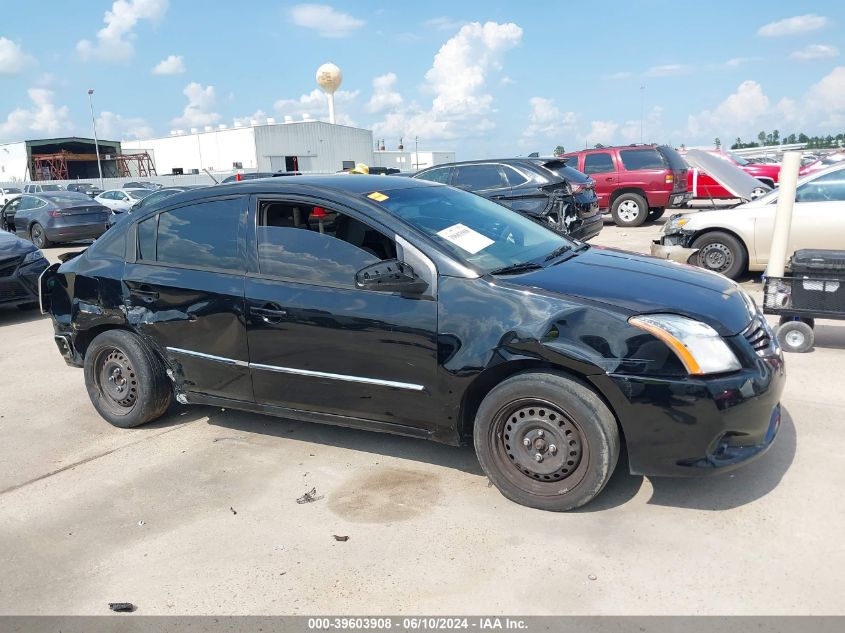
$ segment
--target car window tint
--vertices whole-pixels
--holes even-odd
[[[583,173],[587,174],[600,173],[606,173],[615,171],[615,167],[612,158],[609,153],[603,152],[598,153],[592,153],[585,156]]]
[[[635,170],[658,169],[665,169],[667,166],[661,154],[656,149],[637,149],[633,150],[620,150],[619,154],[622,162],[625,169],[631,171]]]
[[[845,170],[839,170],[816,178],[810,182],[806,183],[798,188],[796,194],[796,202],[829,202],[833,201],[840,202],[845,201]]]
[[[457,167],[454,186],[472,191],[499,188],[509,186],[504,181],[497,165],[488,164],[484,165],[468,165]]]
[[[155,249],[156,245],[156,231],[157,215],[150,218],[139,223],[137,227],[138,249],[137,260],[155,261],[156,257]]]
[[[156,261],[163,263],[231,270],[243,270],[238,251],[238,230],[243,202],[242,198],[206,201],[159,214]]]
[[[502,165],[502,169],[504,172],[508,182],[509,186],[517,186],[527,182],[528,179],[518,172],[518,171],[511,167],[506,165]]]
[[[417,178],[433,182],[448,184],[449,170],[451,168],[436,168],[418,175]]]
[[[380,260],[396,258],[396,246],[392,240],[363,222],[344,214],[320,207],[275,201],[263,201],[259,206],[257,239],[260,274],[283,277],[297,282],[351,288],[355,288],[355,274],[364,267]]]

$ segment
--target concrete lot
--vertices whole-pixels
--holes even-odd
[[[65,366],[54,346],[50,321],[33,312],[0,311],[0,614],[107,614],[107,602],[130,601],[144,614],[509,613],[525,614],[845,614],[845,494],[842,364],[845,359],[845,325],[822,321],[817,327],[817,346],[811,353],[789,356],[784,421],[778,441],[764,458],[732,475],[702,480],[643,479],[619,469],[599,499],[579,512],[554,515],[517,506],[489,487],[470,448],[458,449],[410,439],[288,421],[215,408],[175,406],[163,421],[134,430],[113,429],[94,412],[84,389],[82,371]],[[659,226],[623,229],[608,225],[596,243],[646,251]],[[294,500],[315,486],[320,500],[299,506]],[[745,284],[759,295],[759,285],[749,279]],[[349,535],[348,542],[336,542],[332,535]]]

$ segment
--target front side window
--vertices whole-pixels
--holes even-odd
[[[138,225],[138,237],[139,259],[167,264],[238,271],[243,270],[238,245],[238,236],[243,198],[207,201],[161,213],[157,216],[158,224],[156,232],[155,217],[145,220]],[[156,233],[154,242],[150,237],[151,233]]]
[[[845,170],[838,170],[818,177],[802,185],[797,189],[796,196],[796,202],[829,202],[833,201],[838,202],[845,201]]]
[[[417,176],[417,178],[433,182],[448,184],[449,172],[450,168],[437,168],[425,172]]]
[[[489,165],[470,165],[457,167],[454,186],[471,191],[483,190],[497,188],[506,187],[507,185],[504,181],[497,165],[487,164]]]
[[[318,206],[278,201],[261,201],[259,205],[257,235],[259,269],[261,274],[285,278],[296,282],[346,288],[355,288],[355,274],[367,265],[396,257],[396,244],[385,235],[351,216]]]
[[[620,150],[619,154],[622,162],[625,169],[630,171],[641,170],[665,169],[666,165],[660,153],[654,149],[636,149],[634,150]]]
[[[583,173],[588,174],[615,172],[615,167],[611,155],[606,152],[601,152],[599,153],[592,153],[585,156]]]

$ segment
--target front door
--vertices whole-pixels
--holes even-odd
[[[165,356],[174,370],[177,382],[184,391],[249,401],[253,400],[248,364],[248,353],[244,312],[244,234],[248,195],[208,200],[164,211],[137,223],[137,248],[134,260],[127,263],[124,274],[124,299],[129,323]]]
[[[398,257],[396,242],[349,210],[326,206],[319,199],[256,197],[251,205],[255,232],[249,248],[257,266],[246,278],[247,326],[255,400],[261,403],[428,430],[435,426],[430,403],[437,368],[437,302],[431,297],[411,297],[393,293],[359,290],[355,285],[355,273],[369,264]]]
[[[595,183],[595,189],[599,202],[600,208],[609,208],[612,192],[618,188],[618,178],[617,169],[613,157],[610,152],[598,151],[587,153],[584,157],[584,167],[583,172],[591,177]]]
[[[472,164],[455,167],[452,179],[452,186],[472,192],[494,201],[504,203],[510,194],[511,188],[503,173],[497,164]]]

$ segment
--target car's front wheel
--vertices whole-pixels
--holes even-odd
[[[691,262],[705,269],[722,274],[734,280],[746,270],[748,257],[744,246],[736,237],[730,234],[718,231],[713,231],[700,236],[692,244],[692,248],[698,249],[697,253],[693,255]]]
[[[506,498],[523,505],[544,510],[565,511],[580,507],[594,498],[604,488],[616,465],[619,453],[619,435],[614,416],[597,394],[581,383],[557,373],[530,371],[509,378],[494,388],[483,400],[475,418],[474,443],[479,462],[490,480]]]
[[[121,330],[109,330],[97,336],[88,347],[85,357],[84,368],[86,388],[92,403],[102,417],[115,426],[122,428],[131,428],[159,418],[166,411],[172,400],[172,390],[163,363],[135,334]]]

